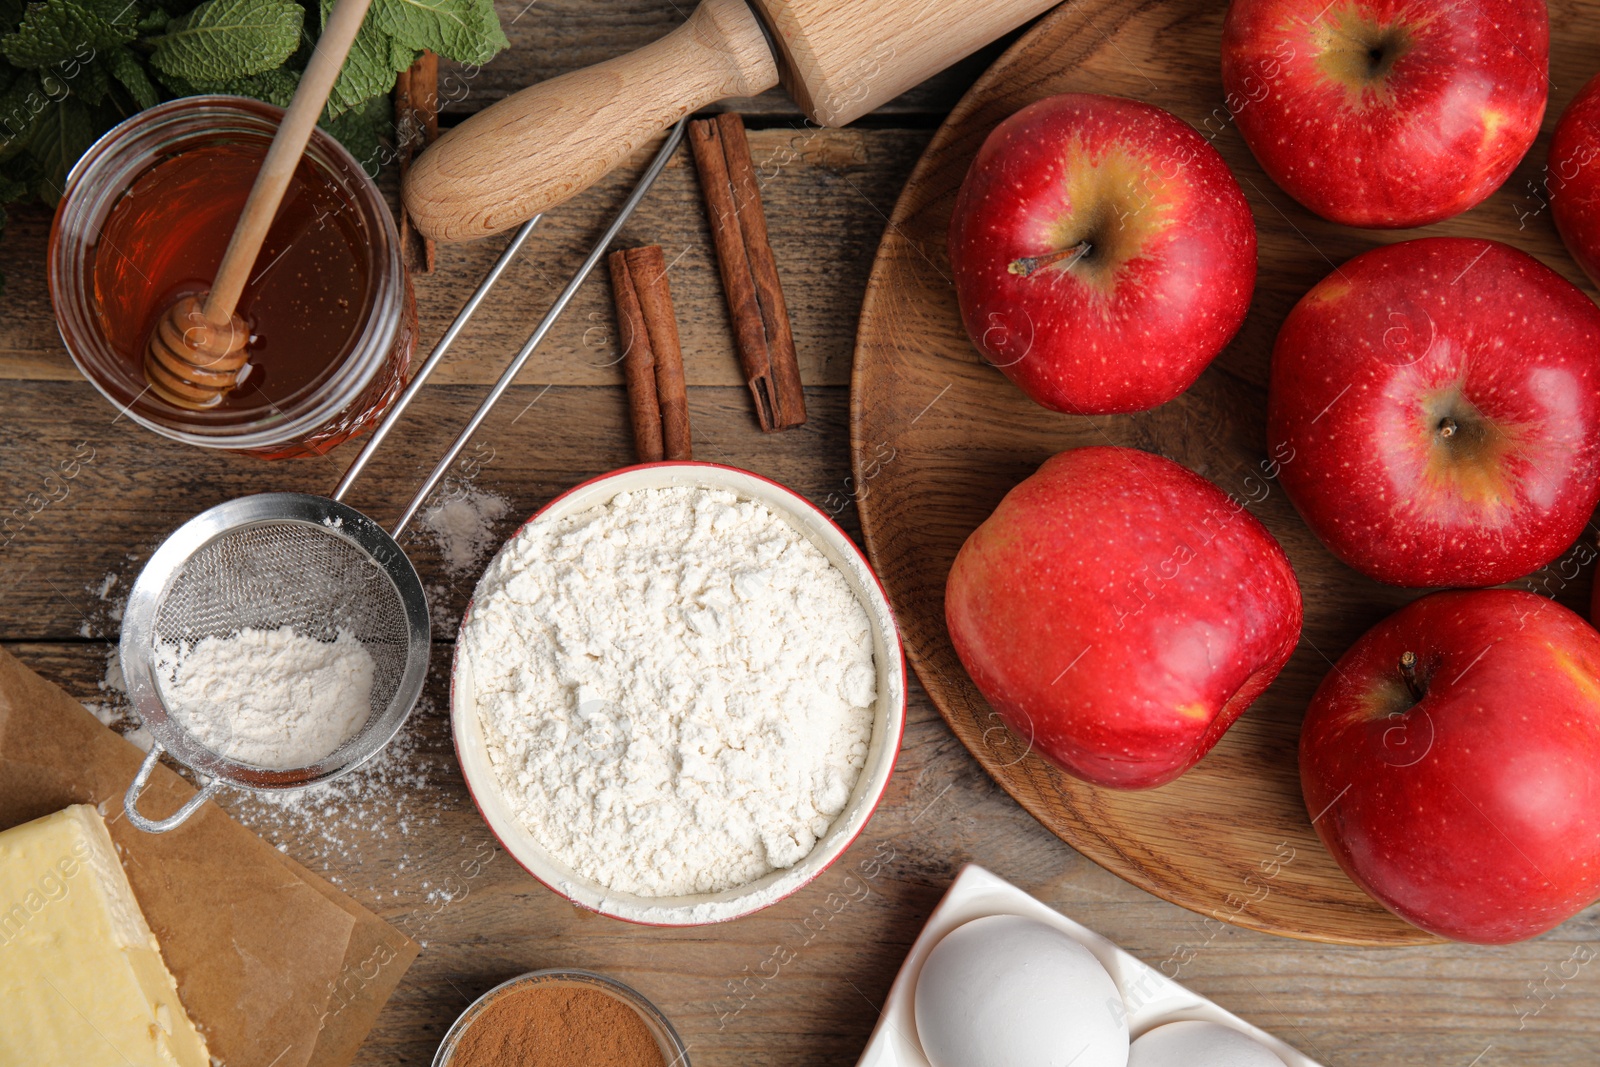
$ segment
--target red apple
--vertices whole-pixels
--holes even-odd
[[[1342,265],[1299,300],[1279,332],[1272,359],[1268,412],[1269,447],[1281,461],[1281,481],[1308,524],[1336,556],[1380,582],[1417,587],[1493,585],[1525,575],[1556,558],[1576,539],[1600,498],[1600,310],[1574,286],[1530,256],[1495,241],[1433,237],[1377,248]]]
[[[1453,939],[1494,944],[1521,940],[1551,929],[1600,897],[1600,634],[1573,612],[1545,598],[1514,589],[1441,592],[1415,601],[1368,631],[1340,660],[1313,696],[1301,733],[1300,762],[1304,801],[1322,840],[1348,874],[1386,908],[1425,930]]]
[[[1020,740],[1069,773],[1097,785],[1144,789],[1171,781],[1196,764],[1282,669],[1297,643],[1303,614],[1299,587],[1285,554],[1263,525],[1212,483],[1165,458],[1125,447],[1086,447],[1056,455],[1008,493],[990,517],[971,534],[955,560],[946,586],[945,617],[957,653],[978,688]]]
[[[1451,4],[1409,0],[1231,0],[1222,32],[1222,74],[1227,106],[1265,173],[1310,210],[1334,222],[1367,227],[1414,227],[1448,218],[1479,203],[1504,182],[1535,140],[1546,105],[1550,29],[1544,0],[1460,0]]]
[[[948,253],[965,328],[980,352],[1038,403],[1054,410],[1087,415],[1145,410],[1181,394],[1234,336],[1251,301],[1256,269],[1256,237],[1248,205],[1221,157],[1194,129],[1158,107],[1117,97],[1070,93],[1036,102],[1006,119],[986,139],[964,180],[952,216]]]
[[[1570,254],[1593,282],[1600,286],[1600,75],[1584,87],[1563,112],[1551,143],[1546,181],[1553,218]]]

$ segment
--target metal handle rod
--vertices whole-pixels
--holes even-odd
[[[495,405],[507,390],[530,356],[543,340],[652,185],[680,143],[689,120],[686,115],[668,133],[665,141],[610,225],[598,240],[581,266],[542,318],[531,336],[504,371],[467,425],[422,485],[391,532],[397,540]]]
[[[131,824],[145,833],[158,834],[172,830],[190,818],[204,803],[215,795],[223,784],[221,779],[213,778],[209,781],[174,813],[163,819],[153,820],[138,811],[137,803],[155,766],[164,750],[162,744],[153,742],[135,777],[125,793],[124,810]]]
[[[515,259],[542,216],[536,215],[522,225],[501,253],[488,273],[460,310],[405,390],[371,436],[345,473],[330,498],[341,502],[373,455],[381,445],[426,381],[442,360],[470,319],[504,272]]]

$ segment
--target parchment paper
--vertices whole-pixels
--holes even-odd
[[[178,982],[181,999],[224,1067],[346,1067],[418,950],[416,944],[341,892],[296,864],[209,802],[181,827],[162,835],[146,835],[127,824],[121,799],[144,755],[61,690],[0,649],[0,829],[25,822],[74,803],[98,804],[117,844],[134,891]],[[140,806],[152,818],[168,815],[195,792],[179,775],[158,764]]]

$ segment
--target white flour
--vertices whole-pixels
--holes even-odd
[[[107,650],[105,671],[96,685],[101,699],[84,701],[84,706],[103,723],[146,752],[151,750],[153,739],[127,697],[125,680],[120,663],[120,655],[117,645],[112,645]]]
[[[369,716],[375,663],[365,648],[350,632],[341,629],[333,642],[324,642],[283,627],[269,631],[246,628],[227,638],[208,637],[191,645],[157,644],[155,668],[166,707],[204,746],[235,760],[270,769],[294,769],[318,762],[356,733]]]
[[[510,502],[497,494],[480,489],[469,483],[447,484],[438,501],[422,511],[418,520],[421,526],[433,539],[448,573],[455,575],[474,567],[496,541],[495,526],[510,510]]]
[[[871,741],[876,684],[869,619],[842,576],[810,541],[763,505],[725,491],[683,487],[618,494],[609,503],[559,521],[532,523],[496,557],[480,583],[463,638],[490,757],[508,804],[524,827],[561,863],[612,890],[659,898],[733,888],[804,859],[848,802]]]

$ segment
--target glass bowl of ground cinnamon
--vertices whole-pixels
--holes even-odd
[[[665,1016],[643,996],[621,982],[593,972],[576,969],[548,969],[528,973],[495,986],[467,1008],[448,1031],[433,1061],[433,1067],[690,1067],[686,1048]]]

